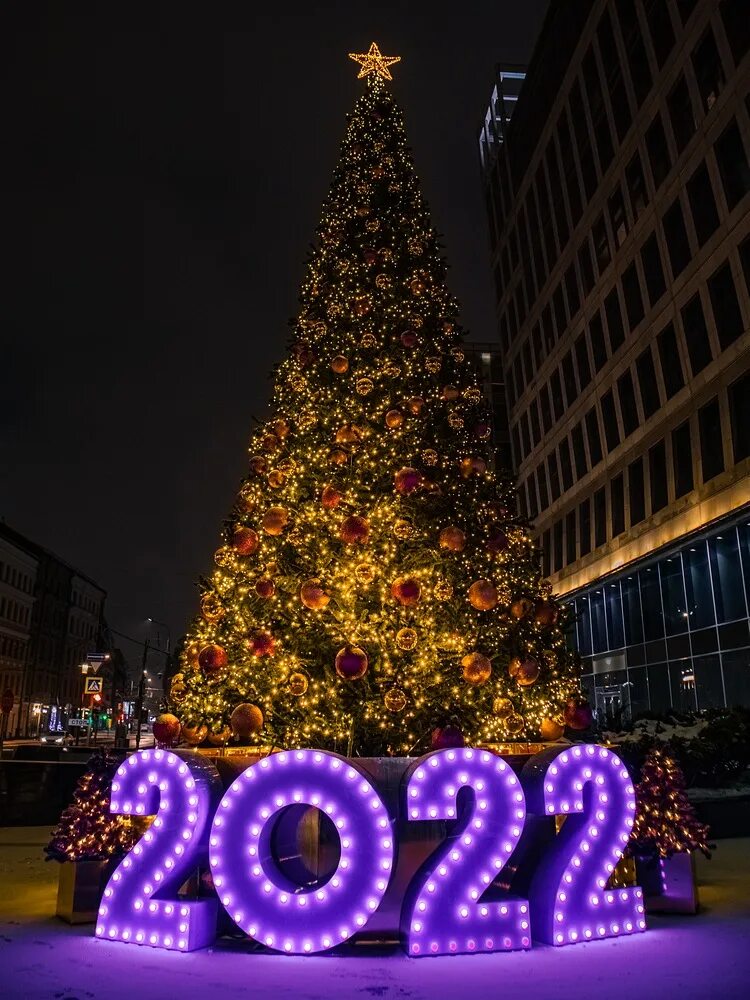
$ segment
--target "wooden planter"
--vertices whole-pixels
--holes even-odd
[[[670,913],[697,914],[699,907],[699,902],[694,859],[692,853],[677,853],[669,858],[646,859],[636,858],[637,883],[642,887],[644,895],[644,903],[647,913]]]
[[[93,923],[96,919],[102,893],[111,872],[111,862],[106,860],[91,860],[93,861],[66,862],[60,863],[56,912],[56,916],[71,924]]]

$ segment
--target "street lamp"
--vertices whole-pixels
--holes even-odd
[[[170,652],[171,644],[171,632],[169,626],[164,622],[162,622],[151,617],[146,620],[150,623],[166,629],[167,634],[166,651],[168,653]]]

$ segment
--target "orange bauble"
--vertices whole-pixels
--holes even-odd
[[[208,644],[201,649],[198,658],[199,667],[209,676],[219,673],[227,666],[228,658],[225,650],[220,646],[216,644]]]
[[[166,747],[174,746],[178,739],[180,734],[181,726],[179,719],[171,713],[163,713],[157,717],[152,726],[152,731],[157,744]]]
[[[538,601],[534,609],[534,618],[537,623],[543,626],[552,626],[557,622],[558,614],[558,607],[553,601]]]
[[[403,424],[404,418],[403,413],[397,409],[391,409],[386,413],[385,418],[386,426],[390,429],[397,429]]]
[[[259,536],[253,529],[239,526],[233,531],[231,542],[233,549],[240,555],[246,556],[251,555],[257,550],[259,543]]]
[[[348,645],[338,651],[335,661],[335,668],[338,675],[345,680],[359,680],[365,675],[368,669],[368,657],[365,651],[359,647]]]
[[[357,515],[350,515],[341,523],[339,532],[342,540],[347,544],[365,544],[369,536],[369,523],[365,518]]]
[[[514,600],[511,604],[510,609],[512,616],[519,620],[527,616],[533,608],[533,604],[529,599],[522,597]]]
[[[362,438],[362,432],[355,426],[351,424],[345,424],[337,430],[335,437],[336,443],[354,445],[359,443]]]
[[[391,586],[391,596],[403,606],[408,607],[416,605],[419,601],[421,596],[421,586],[418,580],[412,577],[404,576],[396,579]]]
[[[482,459],[478,457],[466,457],[460,461],[460,473],[463,479],[468,479],[476,475],[482,475],[486,470],[486,462]]]
[[[305,582],[300,589],[300,599],[303,605],[309,609],[314,610],[322,610],[328,605],[330,598],[323,588],[319,580],[312,579]]]
[[[261,577],[256,581],[255,590],[259,597],[266,599],[271,598],[275,592],[275,584],[269,577]]]
[[[458,553],[464,549],[466,542],[466,537],[464,532],[459,528],[455,526],[450,526],[445,528],[440,532],[439,539],[440,547],[449,551]]]
[[[471,684],[477,686],[484,684],[489,678],[492,672],[491,661],[485,656],[477,652],[473,652],[463,657],[461,663],[463,670],[463,676],[466,681]]]
[[[251,635],[247,641],[248,648],[253,655],[260,657],[274,655],[276,648],[276,641],[271,633],[266,630],[260,629]]]
[[[340,355],[333,358],[330,364],[331,369],[338,374],[343,374],[349,369],[349,363],[346,357]]]
[[[264,451],[270,453],[274,452],[280,445],[280,439],[273,433],[266,433],[261,440],[261,446]]]
[[[554,742],[560,739],[564,732],[564,725],[552,719],[547,718],[542,721],[540,729],[541,738],[546,741]]]
[[[341,501],[343,495],[333,487],[329,485],[323,488],[321,496],[321,502],[324,508],[329,509],[335,509]]]
[[[209,730],[205,724],[200,724],[196,726],[183,726],[181,732],[181,737],[184,742],[191,746],[196,746],[203,742],[206,738]]]
[[[349,456],[347,452],[340,448],[334,448],[329,453],[329,460],[332,465],[343,465],[347,463],[349,459]]]
[[[410,398],[406,401],[405,405],[411,415],[418,416],[425,404],[425,400],[421,397],[415,396]]]
[[[538,660],[533,657],[526,657],[521,663],[515,676],[516,682],[523,687],[528,687],[535,683],[539,676],[540,672],[540,666]]]
[[[281,535],[289,521],[289,513],[285,508],[276,506],[268,509],[264,515],[262,521],[262,526],[265,532],[270,535],[275,536]]]
[[[267,480],[270,487],[276,489],[280,488],[284,482],[284,473],[279,469],[273,469],[268,475]]]
[[[208,733],[208,743],[215,746],[224,746],[229,740],[231,736],[231,729],[228,727],[224,727],[220,729],[212,731]]]
[[[491,610],[498,604],[498,592],[492,583],[487,580],[477,580],[469,587],[468,594],[469,600],[473,607],[479,610],[486,611]]]
[[[241,740],[245,740],[261,731],[264,724],[263,713],[259,707],[251,703],[242,703],[235,708],[230,717],[230,724],[234,736]]]

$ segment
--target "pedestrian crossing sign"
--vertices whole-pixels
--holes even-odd
[[[85,694],[90,695],[99,694],[103,694],[103,678],[99,676],[94,676],[92,677],[86,677],[85,682]]]

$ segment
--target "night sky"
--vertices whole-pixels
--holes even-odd
[[[224,5],[202,4],[200,17],[187,16],[183,5],[152,5],[147,28],[117,20],[123,8],[112,5],[19,5],[26,22],[6,27],[4,151],[13,176],[6,192],[5,244],[12,252],[0,355],[0,518],[87,573],[108,591],[107,616],[113,627],[142,638],[147,616],[168,621],[175,640],[197,606],[197,576],[207,570],[245,465],[253,416],[266,412],[270,369],[283,355],[305,261],[349,113],[363,86],[346,52],[365,51],[374,38],[385,55],[401,54],[391,87],[403,108],[416,163],[436,228],[444,234],[451,289],[462,300],[464,321],[475,339],[495,338],[486,228],[475,139],[491,90],[495,63],[528,61],[547,5],[545,0],[341,3],[246,4],[240,17],[228,17]]]

